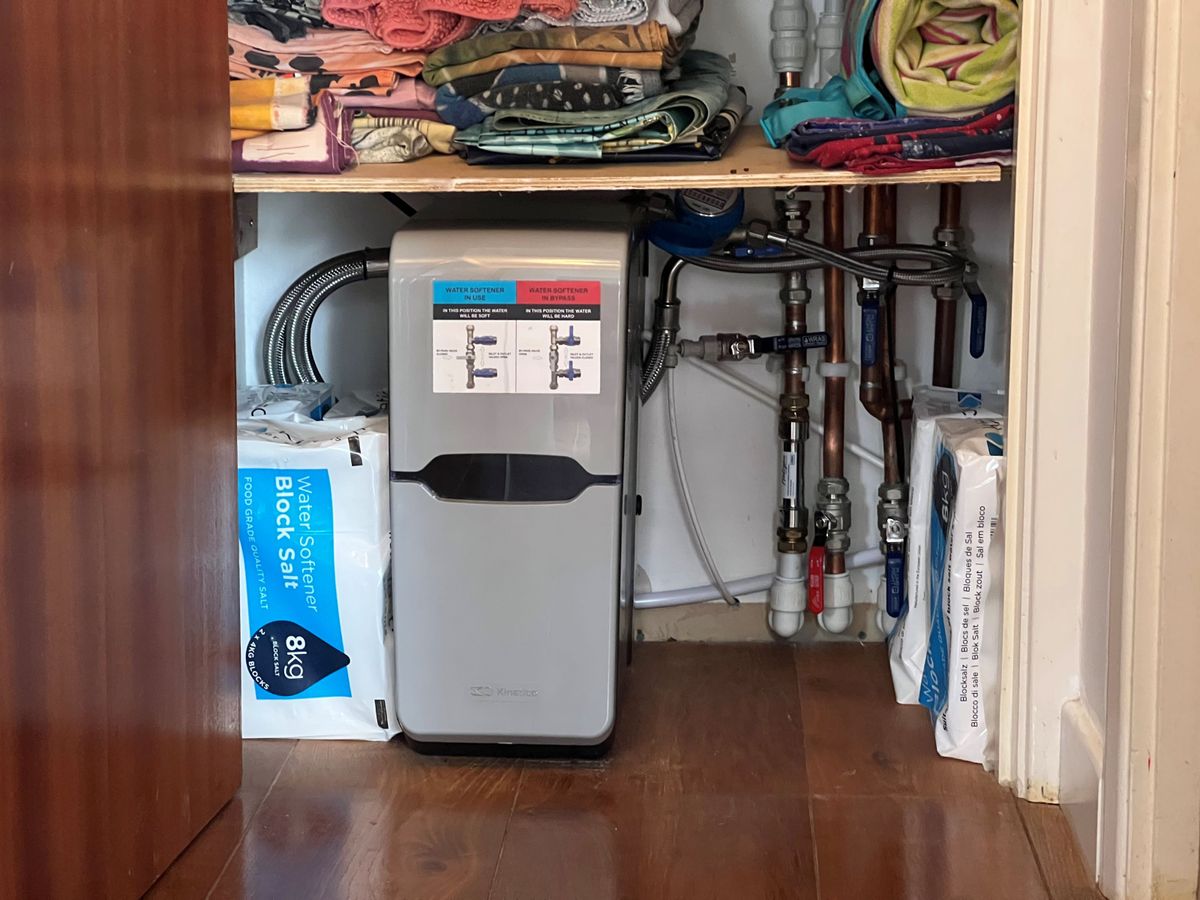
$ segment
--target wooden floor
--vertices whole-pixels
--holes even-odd
[[[823,898],[827,900],[981,898],[1095,898],[1059,809],[1017,802],[977,766],[937,758],[925,712],[894,704],[883,648],[844,644],[795,647],[782,644],[732,645],[640,644],[621,705],[614,749],[600,762],[491,761],[424,758],[400,744],[245,742],[245,787],[148,894],[156,898],[493,898],[575,900],[590,898]]]

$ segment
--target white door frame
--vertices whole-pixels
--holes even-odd
[[[1014,200],[1014,271],[1005,630],[999,777],[1027,799],[1062,802],[1106,894],[1116,899],[1196,897],[1200,844],[1200,660],[1192,644],[1200,629],[1200,548],[1192,538],[1200,496],[1200,468],[1193,461],[1200,439],[1200,303],[1185,267],[1200,250],[1200,69],[1200,4],[1183,0],[1030,0],[1024,6],[1021,98]]]

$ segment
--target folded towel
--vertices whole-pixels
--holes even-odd
[[[477,124],[499,109],[525,105],[550,109],[605,109],[636,103],[662,92],[663,84],[660,71],[598,66],[537,64],[512,66],[492,72],[469,76],[441,85],[436,91],[436,107],[444,120],[461,128]]]
[[[1016,0],[880,0],[872,31],[872,54],[881,77],[901,107],[910,112],[959,113],[979,110],[1014,91],[1017,71],[1020,12]]]
[[[536,63],[600,65],[642,69],[664,69],[676,64],[680,52],[664,25],[648,22],[635,26],[616,26],[603,28],[563,27],[531,32],[520,31],[480,36],[441,48],[426,59],[423,77],[436,87],[463,76],[499,70],[510,65]]]
[[[429,50],[449,44],[469,36],[476,28],[480,20],[504,20],[514,18],[523,8],[559,17],[568,17],[575,9],[579,0],[450,0],[323,0],[322,13],[329,22],[348,28],[364,30],[401,50]]]

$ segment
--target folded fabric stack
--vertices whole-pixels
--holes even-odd
[[[465,152],[469,162],[504,163],[548,159],[708,159],[720,157],[748,109],[744,90],[731,86],[732,69],[725,57],[690,49],[698,26],[702,0],[229,0],[229,55],[231,79],[269,79],[287,87],[288,102],[306,109],[307,120],[290,108],[232,120],[236,170],[338,172],[355,163],[402,162],[433,153]],[[306,88],[317,98],[304,105]]]
[[[710,159],[720,157],[747,110],[745,91],[731,85],[732,69],[727,59],[717,54],[690,50],[701,12],[700,0],[582,0],[571,17],[558,18],[544,12],[529,12],[507,23],[491,23],[469,38],[436,50],[427,58],[423,78],[436,89],[436,110],[443,120],[459,128],[456,138],[469,163],[502,164],[549,160],[639,160]]]
[[[1011,164],[1013,141],[1013,93],[1016,81],[1019,34],[1018,0],[852,0],[847,10],[841,74],[818,89],[792,88],[767,107],[760,122],[770,144],[785,147],[791,158],[827,167],[844,166],[867,175],[990,163]]]
[[[314,123],[316,114],[307,78],[269,78],[252,81],[230,82],[230,116],[231,138],[237,140],[261,136],[274,131],[288,131],[308,128]]]

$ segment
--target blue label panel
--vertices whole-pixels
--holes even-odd
[[[949,698],[949,639],[946,616],[945,597],[954,507],[957,494],[957,479],[953,454],[941,446],[935,466],[929,538],[930,635],[918,702],[936,719],[945,708]]]
[[[333,507],[329,475],[324,469],[238,469],[239,539],[244,562],[250,639],[246,661],[258,699],[278,699],[352,696],[340,623],[335,572]]]
[[[433,285],[433,301],[435,305],[515,305],[517,301],[517,286],[515,281],[472,281],[434,280]]]

